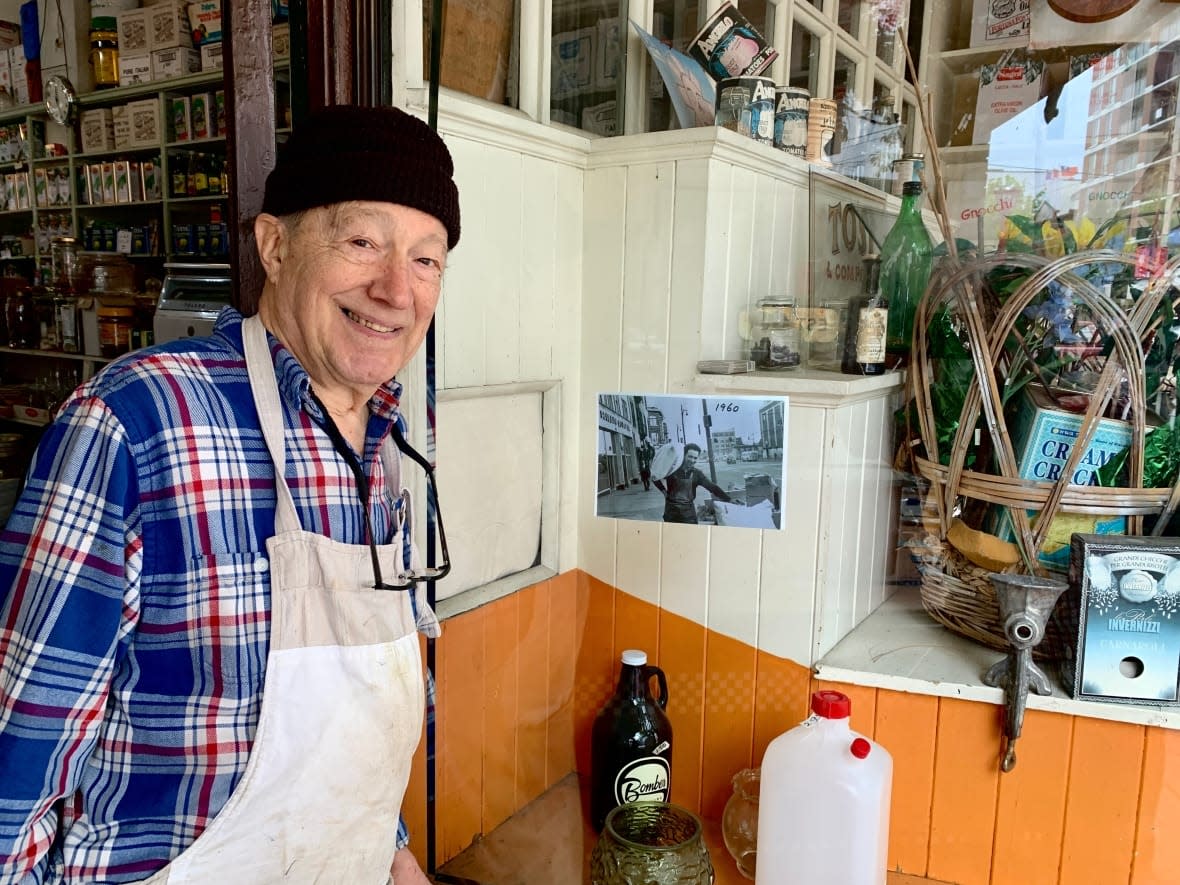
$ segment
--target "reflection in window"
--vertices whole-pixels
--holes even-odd
[[[833,98],[838,102],[849,104],[855,97],[857,67],[856,63],[841,53],[836,52],[833,85]]]
[[[621,132],[624,86],[624,60],[626,8],[621,2],[596,2],[592,0],[573,0],[553,5],[552,20],[550,115],[552,120],[601,135],[613,135]]]
[[[788,77],[790,86],[807,89],[814,98],[818,96],[818,78],[820,39],[796,21],[792,26]]]
[[[905,0],[891,0],[875,4],[873,12],[877,31],[876,42],[876,57],[892,68],[897,54],[898,28],[904,24],[907,7]]]
[[[774,21],[773,17],[774,7],[765,0],[739,0],[736,4],[739,10],[751,23],[767,42],[773,44],[772,40]]]
[[[443,10],[443,23],[440,82],[442,86],[501,105],[518,106],[517,84],[518,64],[516,45],[517,0],[486,0],[478,4],[447,4]],[[431,0],[425,0],[423,7],[424,42],[423,79],[429,79],[429,49],[431,22]]]
[[[901,119],[902,129],[903,149],[904,153],[911,153],[915,151],[915,130],[918,123],[918,114],[916,105],[906,99],[902,104]]]
[[[687,56],[692,39],[699,30],[705,13],[702,4],[680,0],[655,0],[652,29],[653,36]],[[648,97],[646,119],[646,131],[661,131],[678,128],[678,121],[662,77],[648,56],[647,61],[647,87]]]
[[[837,21],[840,27],[854,38],[859,39],[860,35],[860,26],[862,7],[862,0],[838,0]]]

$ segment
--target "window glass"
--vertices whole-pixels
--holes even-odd
[[[519,68],[517,24],[519,19],[516,0],[484,0],[478,4],[446,4],[443,10],[443,27],[440,82],[442,86],[501,105],[518,106],[517,76]],[[425,0],[423,7],[424,39],[423,78],[429,80],[429,47],[431,28],[431,0]]]
[[[876,57],[892,68],[898,53],[898,28],[904,24],[907,7],[905,0],[882,0],[874,5],[873,16],[877,30],[876,41]]]
[[[862,100],[860,96],[855,96],[857,73],[857,63],[838,51],[835,57],[833,88],[833,97],[837,102],[851,104],[853,99]]]
[[[797,21],[792,25],[788,79],[789,85],[808,89],[813,98],[818,96],[818,76],[820,45],[820,39]]]
[[[653,11],[652,34],[666,44],[688,56],[692,39],[700,29],[704,15],[703,4],[678,0],[655,0]],[[677,118],[660,73],[649,57],[647,71],[647,102],[646,131],[660,131],[678,127]]]
[[[863,5],[862,0],[838,0],[837,17],[838,25],[845,31],[854,38],[860,38],[860,26]]]
[[[751,23],[754,27],[767,41],[773,45],[774,7],[765,0],[740,0],[736,4],[739,10]]]
[[[550,112],[551,120],[601,135],[614,135],[621,131],[624,87],[624,61],[626,6],[620,2],[597,2],[593,0],[573,0],[554,4],[552,15]]]

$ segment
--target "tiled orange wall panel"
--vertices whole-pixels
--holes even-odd
[[[935,753],[928,876],[965,885],[989,882],[994,817],[999,774],[998,766],[999,728],[998,708],[987,704],[941,698]],[[889,748],[893,753],[906,752],[907,748]]]
[[[549,625],[548,646],[549,654],[547,695],[549,712],[546,753],[546,788],[550,787],[576,768],[574,748],[575,668],[581,627],[577,619],[577,573],[567,572],[549,582]]]
[[[1142,770],[1144,729],[1139,726],[1100,720],[1078,719],[1075,723],[1073,744],[1070,756],[1069,788],[1066,806],[1061,872],[1062,882],[1105,882],[1126,881],[1130,871]]]
[[[996,811],[992,880],[995,885],[1026,885],[1031,882],[1057,882],[1061,855],[1057,848],[1062,840],[1073,726],[1073,717],[1028,709],[1016,745],[1017,763],[1014,769],[999,778],[999,793]]]
[[[514,596],[519,600],[519,623],[505,628],[505,641],[515,643],[518,650],[519,714],[516,720],[516,766],[513,790],[513,811],[521,807],[546,789],[547,753],[546,743],[549,708],[549,644],[548,640],[551,581],[522,590]],[[507,729],[492,738],[509,743],[513,740],[511,731]],[[494,611],[499,605],[488,607]]]
[[[482,832],[483,791],[484,712],[486,690],[483,676],[484,648],[483,621],[488,609],[480,609],[446,620],[443,637],[438,641],[437,660],[439,675],[437,717],[437,850],[441,861],[454,856]]]
[[[540,647],[542,653],[540,663],[532,661],[536,645],[520,641],[518,634],[518,612],[522,627],[529,615],[530,601],[538,595],[535,587],[505,598],[500,605],[489,606],[482,618],[483,645],[484,719],[483,780],[480,832],[487,832],[515,813],[518,769],[518,754],[526,760],[535,752],[536,722],[527,715],[533,701],[532,688],[538,677],[544,686],[544,637]],[[539,767],[525,761],[520,773]],[[541,747],[544,740],[544,726],[541,722]],[[544,633],[549,628],[546,623],[541,629]]]
[[[875,739],[884,747],[893,748],[894,773],[891,797],[890,838],[888,865],[890,869],[917,875],[925,875],[927,866],[938,711],[938,698],[928,696],[882,690],[878,692],[876,707]]]
[[[691,808],[699,808],[703,751],[705,647],[706,630],[701,625],[666,611],[660,611],[660,642],[655,659],[666,674],[669,692],[668,714],[674,725],[674,739],[671,777],[673,802]]]
[[[706,632],[703,753],[700,812],[708,817],[719,818],[732,791],[732,774],[751,765],[753,742],[753,718],[755,691],[756,651],[748,645],[717,633]]]
[[[505,816],[519,809],[573,769],[588,776],[590,731],[595,714],[614,689],[621,648],[643,647],[667,675],[674,732],[673,800],[707,817],[718,817],[731,791],[730,777],[743,767],[759,764],[769,741],[806,717],[811,690],[836,687],[853,697],[853,727],[882,743],[895,759],[889,868],[960,885],[1140,885],[1180,882],[1180,737],[1173,731],[1028,710],[1013,773],[999,773],[1001,707],[814,680],[807,668],[764,653],[616,590],[577,570],[447,621],[438,644],[439,712],[438,864],[443,863]],[[420,749],[408,793],[406,815],[415,834],[424,822],[424,755]],[[423,858],[423,839],[415,839],[415,851]]]
[[[1139,799],[1138,820],[1131,881],[1132,885],[1162,885],[1180,878],[1180,814],[1180,732],[1147,728],[1141,790]]]

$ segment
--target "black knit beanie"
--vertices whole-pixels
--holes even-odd
[[[277,164],[267,178],[262,210],[276,216],[352,200],[389,202],[421,210],[437,218],[447,230],[449,250],[454,248],[460,237],[460,215],[457,188],[453,180],[453,161],[442,139],[420,119],[396,108],[339,105],[322,108],[298,123],[278,153]]]

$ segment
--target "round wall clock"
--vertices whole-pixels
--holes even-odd
[[[73,122],[77,107],[77,94],[71,82],[66,78],[59,75],[53,75],[46,80],[45,87],[45,96],[44,101],[48,115],[56,122],[64,125]]]

